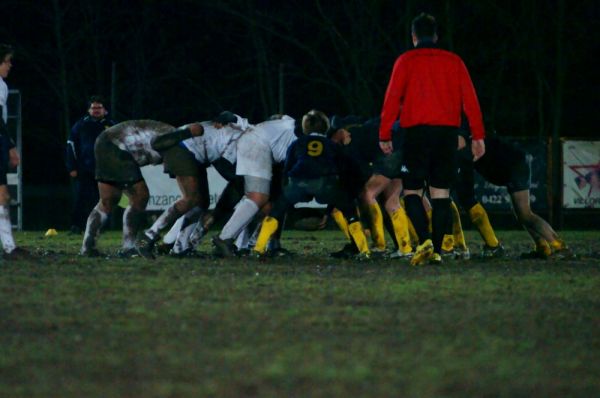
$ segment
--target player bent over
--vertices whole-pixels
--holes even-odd
[[[185,235],[190,235],[194,228],[199,228],[197,222],[201,219],[209,204],[209,195],[207,173],[206,168],[211,164],[223,159],[228,163],[235,160],[237,141],[241,135],[241,131],[229,128],[221,128],[219,121],[207,122],[200,123],[204,133],[178,142],[159,137],[152,143],[153,149],[160,152],[164,159],[164,165],[165,173],[175,177],[182,194],[182,197],[162,213],[153,224],[136,242],[137,251],[143,256],[149,258],[154,258],[153,250],[162,230],[171,225],[180,217],[184,217],[183,226],[180,232]],[[196,230],[196,236],[202,235],[203,231]]]
[[[343,213],[348,222],[348,231],[359,250],[359,258],[366,259],[370,258],[370,252],[351,193],[346,190],[340,176],[351,175],[345,168],[352,167],[350,161],[341,154],[340,148],[325,135],[329,128],[329,121],[326,115],[319,111],[313,110],[303,116],[302,123],[303,135],[288,148],[284,171],[284,176],[288,177],[288,182],[283,191],[282,197],[276,201],[270,214],[263,221],[254,250],[257,255],[264,256],[270,237],[280,228],[281,218],[285,211],[297,203],[314,199],[319,203],[332,204]]]
[[[286,151],[290,144],[297,139],[295,132],[295,120],[286,115],[251,126],[247,120],[234,114],[232,120],[227,124],[232,128],[240,129],[244,132],[238,141],[236,163],[236,174],[244,177],[244,197],[238,202],[233,213],[218,236],[212,237],[216,256],[227,257],[235,256],[236,251],[234,241],[253,219],[261,208],[266,205],[270,198],[274,164],[284,162]]]
[[[530,206],[530,166],[527,160],[525,152],[513,145],[494,136],[485,137],[486,152],[477,162],[471,162],[472,168],[466,167],[469,162],[461,162],[461,174],[472,173],[476,171],[487,181],[495,185],[506,187],[510,195],[514,213],[518,221],[530,235],[535,243],[534,251],[522,254],[523,258],[573,257],[573,253],[553,229],[549,223],[533,212]],[[464,149],[470,139],[464,134],[459,136],[459,155],[462,159],[471,155]],[[476,204],[469,213],[481,213]],[[472,181],[472,176],[464,179]]]
[[[386,247],[384,231],[384,216],[377,200],[380,196],[391,225],[390,232],[397,246],[396,250],[389,257],[396,258],[411,256],[412,250],[408,230],[408,220],[405,212],[400,202],[400,195],[402,190],[401,169],[401,144],[402,134],[394,134],[395,145],[392,154],[384,155],[379,147],[378,134],[380,117],[368,120],[364,123],[360,124],[345,126],[342,119],[334,117],[331,136],[332,141],[342,144],[344,152],[355,159],[360,163],[360,169],[366,171],[364,181],[361,175],[360,191],[359,195],[362,207],[366,209],[370,219],[371,234],[374,244],[373,252],[385,253]],[[339,213],[332,213],[339,226]],[[399,124],[394,124],[394,130],[399,130]]]
[[[151,120],[134,120],[120,123],[104,131],[98,138],[95,145],[96,171],[100,200],[88,217],[80,255],[94,257],[101,255],[95,246],[101,229],[107,221],[109,215],[121,197],[124,192],[130,202],[123,215],[123,244],[121,252],[122,256],[128,256],[135,252],[135,238],[144,221],[146,207],[149,197],[148,188],[143,178],[140,167],[150,164],[154,165],[162,163],[163,159],[159,153],[152,148],[152,141],[158,137],[168,134],[168,138],[175,141],[179,141],[202,133],[202,127],[198,124],[190,124],[178,129],[168,124]]]

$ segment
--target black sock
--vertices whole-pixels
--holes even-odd
[[[450,215],[450,206],[451,200],[448,198],[441,199],[431,199],[432,211],[432,240],[435,253],[441,253],[442,242],[448,222],[448,218]]]
[[[405,208],[407,215],[411,221],[419,238],[419,244],[423,243],[426,239],[431,239],[428,229],[428,223],[426,211],[423,205],[421,196],[415,194],[411,194],[404,197]]]

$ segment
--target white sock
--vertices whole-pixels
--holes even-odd
[[[256,227],[255,227],[253,232],[249,239],[248,244],[249,247],[253,247],[257,244],[256,243],[262,224],[262,219],[261,221],[257,223]],[[272,237],[271,240],[273,239]]]
[[[145,235],[155,242],[158,239],[161,231],[173,223],[182,215],[180,211],[176,208],[175,203],[168,208],[160,215],[149,229],[145,231]]]
[[[96,247],[96,241],[100,233],[101,228],[103,227],[106,222],[108,218],[108,214],[101,211],[97,205],[91,212],[87,219],[86,228],[84,235],[81,251],[83,253],[87,251]]]
[[[2,243],[4,251],[8,253],[12,252],[16,247],[13,237],[12,232],[12,225],[10,219],[10,211],[9,206],[5,205],[0,205],[0,239]]]
[[[247,249],[250,237],[250,235],[249,226],[246,226],[238,235],[236,239],[235,244],[238,249]]]
[[[135,248],[135,243],[138,231],[139,231],[143,223],[145,215],[143,212],[132,210],[132,206],[128,206],[125,210],[123,214],[123,250]]]
[[[200,208],[196,207],[186,213],[183,217],[183,221],[174,243],[173,250],[172,248],[173,253],[181,253],[191,248],[196,245],[192,246],[190,240],[192,234],[198,227],[203,212]]]
[[[228,239],[235,239],[243,229],[244,229],[257,213],[259,209],[256,203],[244,196],[237,205],[233,214],[223,228],[219,236],[219,238],[223,240]]]
[[[163,243],[168,244],[174,244],[176,240],[182,225],[183,225],[184,219],[185,216],[181,216],[173,225],[169,231],[163,236]]]

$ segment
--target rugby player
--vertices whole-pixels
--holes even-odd
[[[195,239],[200,239],[203,235],[204,231],[198,222],[210,205],[208,181],[206,168],[213,163],[217,169],[232,169],[236,156],[237,141],[242,134],[240,130],[224,127],[219,120],[200,122],[204,134],[176,142],[165,137],[157,137],[152,144],[153,149],[159,151],[163,157],[165,173],[175,177],[182,194],[181,198],[163,212],[149,229],[145,231],[136,243],[137,250],[143,257],[154,258],[153,248],[160,237],[160,232],[165,228],[172,225],[179,217],[184,217],[179,233],[179,243],[172,254],[179,256],[183,255],[193,247],[182,247],[195,231]],[[226,177],[232,173],[222,172]]]
[[[529,234],[535,243],[535,247],[531,252],[523,253],[522,258],[572,257],[573,253],[554,230],[549,223],[533,212],[530,205],[530,189],[531,171],[525,152],[514,145],[495,136],[486,136],[485,141],[486,153],[474,163],[470,161],[471,157],[466,147],[468,147],[470,138],[466,132],[458,136],[461,182],[461,187],[457,190],[460,203],[469,210],[471,218],[482,217],[482,207],[474,200],[473,183],[473,171],[477,172],[487,181],[495,185],[506,187],[511,199],[513,210],[517,219]],[[490,224],[482,234],[485,240],[491,229]],[[501,255],[491,253],[489,257]],[[503,253],[504,248],[495,250]],[[493,245],[488,251],[494,250]]]
[[[412,256],[412,247],[410,241],[406,214],[400,202],[400,197],[402,190],[401,170],[400,166],[401,158],[401,142],[403,135],[399,133],[393,135],[394,143],[394,150],[391,155],[387,156],[380,150],[378,140],[379,118],[370,119],[361,124],[343,125],[349,122],[334,116],[332,120],[332,132],[330,136],[333,142],[342,144],[348,155],[359,161],[361,170],[360,177],[354,176],[359,186],[360,201],[367,210],[369,216],[371,229],[371,236],[374,242],[373,253],[385,253],[386,247],[384,232],[384,218],[378,200],[378,196],[382,199],[388,218],[391,224],[391,234],[397,247],[389,257],[396,258]],[[338,213],[333,214],[339,226]],[[399,124],[395,123],[394,130],[399,129]]]
[[[123,214],[123,243],[121,254],[128,257],[135,249],[135,240],[137,233],[143,224],[145,216],[145,210],[149,197],[148,188],[143,178],[140,167],[150,164],[154,165],[162,163],[163,159],[159,152],[152,147],[152,142],[160,136],[164,142],[171,140],[175,142],[202,134],[204,128],[198,123],[193,123],[177,129],[170,125],[162,122],[150,120],[134,120],[120,123],[102,132],[96,142],[94,150],[96,161],[96,175],[100,199],[88,217],[80,254],[89,257],[96,257],[101,255],[96,246],[99,234],[109,215],[121,197],[123,193],[128,197],[129,203]]]
[[[316,110],[312,110],[302,117],[302,129],[304,134],[291,144],[287,151],[284,173],[288,180],[284,188],[282,196],[274,203],[272,212],[263,221],[254,250],[258,256],[264,256],[271,236],[280,228],[283,214],[296,203],[308,201],[315,199],[318,203],[332,204],[343,213],[348,222],[348,231],[359,250],[358,258],[365,259],[370,258],[370,251],[354,202],[354,197],[348,184],[344,184],[341,177],[352,175],[348,168],[352,168],[355,164],[341,152],[340,147],[327,138],[326,134],[330,127],[328,118],[324,113]]]
[[[226,257],[234,256],[236,252],[235,240],[254,218],[260,209],[268,203],[270,196],[274,165],[285,161],[286,151],[290,144],[297,139],[295,132],[295,119],[285,115],[254,125],[249,124],[247,120],[235,115],[235,120],[228,121],[227,125],[242,130],[243,134],[238,141],[236,161],[236,174],[244,178],[244,196],[237,204],[233,213],[218,236],[213,237],[212,242],[217,256]]]

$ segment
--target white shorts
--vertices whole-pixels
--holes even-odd
[[[242,176],[250,176],[265,179],[270,181],[272,177],[272,171],[273,161],[272,152],[269,143],[255,132],[251,130],[242,135],[237,142],[237,149],[236,174]]]

